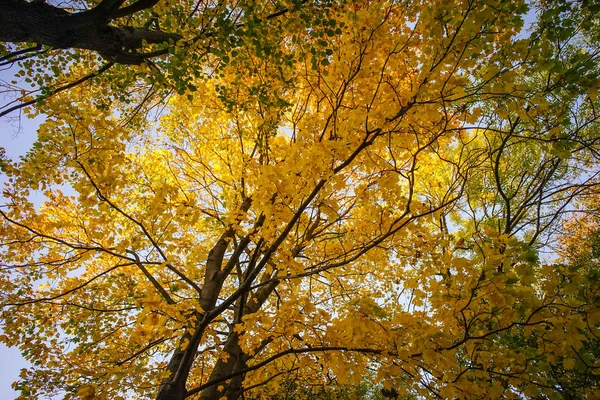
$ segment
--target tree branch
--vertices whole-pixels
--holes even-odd
[[[109,62],[103,66],[98,70],[70,83],[53,90],[48,94],[39,96],[34,99],[21,103],[1,112],[0,113],[0,118],[12,112],[44,100],[59,93],[63,91],[74,87],[102,74],[114,65],[114,62]]]

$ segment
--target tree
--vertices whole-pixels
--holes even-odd
[[[23,398],[57,397],[86,399],[153,398],[163,400],[309,397],[323,389],[332,396],[359,393],[362,387],[381,388],[372,396],[452,398],[554,398],[561,392],[548,378],[554,368],[573,369],[586,338],[599,333],[598,284],[584,271],[542,262],[538,256],[575,200],[598,193],[598,64],[597,19],[583,7],[566,12],[562,2],[538,3],[538,21],[527,36],[523,31],[524,2],[468,1],[460,2],[353,2],[266,4],[247,12],[235,4],[204,5],[244,18],[243,33],[228,35],[236,43],[201,56],[175,43],[175,56],[159,56],[148,65],[120,66],[109,84],[105,75],[55,92],[36,107],[47,116],[32,150],[20,160],[2,159],[2,168],[8,178],[2,209],[0,287],[4,344],[18,347],[33,364],[16,384]],[[147,112],[158,89],[137,91],[136,86],[157,85],[167,98],[154,119]],[[86,76],[85,61],[66,62],[71,76]],[[27,198],[33,190],[43,191],[48,201],[37,207]],[[598,397],[597,389],[584,387],[581,396]],[[600,372],[598,362],[586,366],[592,375]],[[71,52],[85,60],[89,53]],[[280,10],[292,10],[268,19]]]
[[[116,19],[132,16],[136,13],[150,8],[157,4],[158,0],[140,1],[121,8],[125,1],[103,1],[86,11],[70,12],[63,8],[51,5],[43,1],[29,2],[22,0],[3,0],[1,4],[3,11],[0,21],[3,27],[1,40],[5,42],[22,43],[38,43],[35,47],[26,50],[39,51],[43,45],[53,48],[62,49],[69,48],[94,50],[107,60],[128,64],[140,64],[146,59],[166,53],[165,49],[150,53],[139,53],[144,44],[159,44],[180,39],[179,35],[162,32],[158,29],[154,30],[129,26],[111,26],[110,22]],[[26,53],[21,49],[21,53],[9,55],[9,59]]]
[[[267,55],[276,43],[265,42],[267,32],[275,32],[291,18],[302,18],[306,23],[305,29],[323,30],[327,28],[324,10],[332,6],[329,1],[309,3],[305,0],[282,2],[252,2],[243,5],[236,2],[180,1],[175,4],[153,0],[142,0],[128,3],[123,0],[109,0],[97,2],[62,2],[57,6],[44,1],[2,0],[0,6],[3,10],[0,20],[0,42],[7,42],[0,49],[0,67],[21,66],[16,76],[24,79],[1,84],[4,94],[13,99],[0,108],[0,116],[5,116],[30,105],[39,103],[55,94],[94,79],[101,85],[114,86],[118,93],[131,90],[145,93],[140,100],[142,106],[153,97],[163,98],[173,91],[194,90],[193,79],[212,71],[211,62],[226,63],[232,51],[249,46]]]
[[[598,216],[596,207],[589,204],[580,204],[577,210],[583,214],[575,215],[563,224],[564,231],[559,237],[559,245],[555,248],[560,257],[557,261],[556,269],[563,271],[563,287],[566,292],[575,292],[579,280],[584,279],[597,283],[600,276],[600,272],[598,260],[600,242],[598,234]],[[572,354],[570,358],[558,357],[555,363],[548,365],[543,364],[537,367],[539,376],[559,394],[561,398],[574,399],[580,399],[592,396],[594,389],[598,387],[600,380],[600,375],[594,372],[594,366],[598,364],[600,359],[600,338],[593,330],[581,329],[579,339],[582,343]],[[505,339],[514,346],[524,349],[535,348],[539,342],[537,337],[529,338],[522,335],[508,335]],[[585,296],[585,291],[580,291],[575,296],[581,297]],[[595,198],[596,194],[583,201],[588,203]],[[598,298],[596,294],[596,303]]]

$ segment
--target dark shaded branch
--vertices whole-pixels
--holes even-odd
[[[174,304],[176,303],[170,296],[166,291],[160,284],[150,273],[144,266],[138,256],[135,252],[130,250],[126,250],[128,253],[133,255],[136,260],[136,264],[145,276],[152,284],[161,295],[168,304]]]
[[[290,348],[268,358],[263,361],[241,370],[228,374],[207,382],[197,387],[187,391],[185,395],[186,398],[194,395],[209,387],[255,370],[259,369],[284,356],[291,354],[298,354],[334,351],[340,351],[357,352],[365,354],[372,354],[379,355],[383,353],[382,350],[367,348],[352,348],[341,346],[332,346],[330,347],[307,347],[299,349]]]
[[[42,95],[35,98],[31,100],[21,103],[1,112],[0,113],[0,118],[12,112],[34,104],[44,100],[59,93],[63,91],[74,87],[102,74],[114,65],[114,62],[109,62],[103,66],[98,70],[70,83],[53,90],[48,94]]]
[[[5,62],[9,63],[14,61],[17,57],[27,53],[37,51],[42,49],[42,46],[38,44],[38,45],[30,47],[17,51],[11,52],[5,55],[0,57],[0,62]],[[0,65],[5,65],[3,64],[5,63],[1,64]]]

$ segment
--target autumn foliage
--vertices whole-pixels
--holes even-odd
[[[596,263],[560,253],[586,235],[568,227],[574,216],[597,212],[593,197],[598,195],[600,53],[598,16],[593,6],[558,1],[335,1],[161,2],[127,22],[150,19],[179,38],[169,50],[136,66],[115,64],[94,76],[105,61],[90,49],[53,50],[25,59],[23,73],[48,90],[39,98],[27,92],[20,101],[37,104],[28,112],[46,114],[35,145],[21,160],[1,160],[7,181],[0,210],[0,291],[2,342],[19,348],[31,364],[15,385],[22,398],[109,399],[178,399],[427,398],[462,399],[599,397],[600,272]],[[37,72],[33,66],[44,61],[59,68]],[[45,195],[43,205],[30,201],[33,192]],[[78,82],[62,91],[57,83]],[[13,52],[24,44],[5,44]]]

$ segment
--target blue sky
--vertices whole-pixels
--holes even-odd
[[[19,114],[15,113],[8,118],[0,118],[0,147],[4,148],[8,157],[14,159],[24,154],[30,149],[36,138],[36,132],[39,125],[43,120],[42,116],[32,120],[25,117],[19,118]],[[17,381],[20,370],[30,365],[21,356],[19,350],[15,348],[8,348],[0,343],[0,399],[13,399],[17,396],[17,392],[13,391],[11,387],[12,382]],[[11,69],[0,70],[0,82],[14,79]],[[0,172],[0,185],[3,185],[6,177]],[[7,99],[0,99],[4,101]]]
[[[25,153],[31,146],[35,140],[37,127],[41,119],[31,120],[23,118],[19,130],[19,126],[4,119],[0,119],[0,146],[6,150],[7,157],[14,158]],[[28,366],[28,363],[20,356],[20,352],[15,348],[10,349],[0,343],[0,399],[14,399],[18,393],[11,389],[11,383],[18,379],[18,375],[21,369]],[[0,173],[0,184],[5,183],[5,176]],[[0,80],[4,73],[0,72]]]

